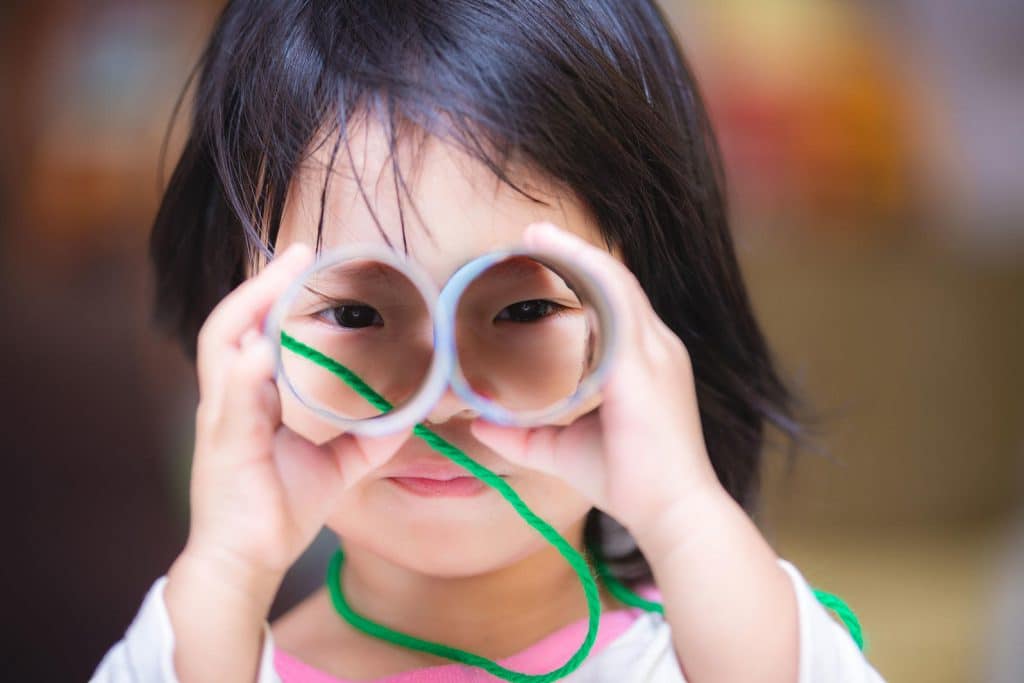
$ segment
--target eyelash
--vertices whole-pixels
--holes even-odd
[[[339,304],[321,310],[314,315],[330,324],[346,329],[363,329],[367,327],[383,325],[383,320],[378,311],[369,305],[352,302]],[[522,324],[528,324],[559,315],[566,311],[568,307],[549,300],[541,299],[530,299],[513,303],[500,310],[493,322],[506,321]],[[338,320],[336,311],[340,311],[347,308],[358,309],[368,309],[373,312],[375,318],[369,324],[360,326],[344,325]],[[530,304],[544,304],[546,313],[530,320],[513,320],[507,317],[499,317],[506,311],[515,307],[520,307]]]
[[[504,308],[499,312],[499,316],[505,311],[513,307],[520,306],[527,304],[532,304],[541,303],[546,305],[550,312],[537,318],[527,321],[511,321],[527,324],[550,317],[556,316],[564,312],[568,307],[562,305],[548,300],[540,299],[530,299],[516,302]],[[495,316],[495,321],[502,320]]]
[[[315,314],[316,317],[321,319],[329,324],[345,329],[363,329],[367,327],[378,327],[383,325],[383,321],[378,311],[372,307],[364,304],[353,302],[337,303],[336,305],[323,309]],[[357,326],[343,325],[338,321],[336,312],[346,308],[361,309],[368,309],[373,312],[375,317],[372,322],[367,325]]]

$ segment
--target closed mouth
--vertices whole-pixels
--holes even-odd
[[[406,492],[422,497],[435,498],[439,497],[452,498],[472,497],[483,494],[490,488],[485,482],[472,476],[463,475],[449,478],[441,478],[410,476],[395,476],[387,477],[388,480]]]

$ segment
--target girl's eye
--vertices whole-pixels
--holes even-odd
[[[329,321],[346,328],[362,328],[382,325],[383,321],[379,313],[372,307],[360,304],[345,304],[326,309],[319,314]]]
[[[518,302],[503,309],[495,316],[495,321],[502,320],[525,323],[533,322],[567,308],[559,304],[545,300],[536,299]]]

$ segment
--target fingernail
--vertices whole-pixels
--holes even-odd
[[[567,241],[567,238],[572,238],[566,232],[554,224],[549,222],[540,222],[531,224],[527,228],[526,237],[539,237],[543,239],[551,239]]]
[[[286,250],[285,255],[291,259],[295,259],[299,257],[299,255],[305,255],[305,252],[311,251],[310,247],[304,243],[299,242],[293,244]]]
[[[297,260],[304,251],[309,250],[308,246],[301,242],[297,242],[290,245],[281,252],[277,254],[272,258],[272,262],[288,261],[289,262]]]

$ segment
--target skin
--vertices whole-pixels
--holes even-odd
[[[197,362],[200,390],[191,490],[192,517],[188,542],[168,573],[165,598],[176,635],[175,667],[183,681],[252,681],[256,674],[264,621],[284,574],[325,524],[342,538],[347,552],[342,585],[353,607],[373,620],[401,626],[402,631],[495,658],[509,656],[587,613],[582,594],[570,567],[493,491],[471,498],[417,498],[397,489],[385,476],[404,463],[436,455],[410,431],[373,439],[340,432],[328,425],[302,421],[290,395],[278,392],[273,380],[273,346],[258,330],[270,306],[299,271],[311,261],[328,143],[296,175],[284,210],[276,257],[217,305],[200,333]],[[539,206],[496,181],[488,169],[441,142],[430,138],[415,162],[405,147],[400,157],[422,224],[406,204],[408,252],[440,287],[461,264],[491,249],[521,244],[551,251],[589,268],[603,280],[618,312],[623,337],[599,409],[569,423],[529,429],[499,427],[482,421],[449,390],[427,418],[436,431],[506,479],[539,515],[581,549],[583,517],[595,505],[629,528],[654,569],[683,671],[689,681],[795,681],[797,677],[797,616],[792,587],[769,544],[716,480],[703,442],[690,363],[682,342],[661,322],[619,253],[605,250],[595,222],[572,196],[524,168],[519,175],[549,202]],[[335,613],[322,588],[272,625],[276,645],[340,678],[372,678],[448,661],[390,645],[353,630]],[[397,207],[389,164],[383,135],[374,122],[350,128],[349,143],[369,198],[393,246],[403,249]],[[323,247],[362,242],[384,244],[345,162],[331,175]],[[603,595],[604,609],[618,606]]]

